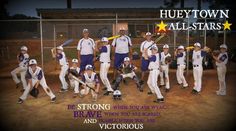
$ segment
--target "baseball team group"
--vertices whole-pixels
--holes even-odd
[[[226,95],[226,84],[225,80],[226,70],[226,65],[228,61],[227,46],[224,44],[220,45],[219,50],[220,51],[217,55],[210,52],[208,47],[204,47],[202,48],[199,42],[194,43],[193,48],[189,49],[181,45],[176,48],[173,57],[169,52],[169,45],[165,43],[161,50],[152,39],[152,35],[149,31],[145,35],[146,40],[141,43],[140,52],[142,56],[141,61],[141,76],[138,78],[137,71],[137,67],[132,62],[132,43],[130,37],[126,35],[126,30],[123,28],[119,28],[119,37],[113,39],[111,46],[109,43],[109,39],[105,36],[98,42],[89,37],[89,29],[83,29],[82,34],[83,34],[83,38],[79,40],[77,47],[78,54],[78,58],[73,58],[71,62],[68,61],[66,55],[62,46],[56,47],[55,56],[61,67],[59,77],[61,84],[60,92],[63,93],[68,91],[69,87],[73,88],[75,98],[78,96],[83,97],[87,95],[91,92],[92,98],[93,101],[97,101],[101,85],[103,85],[105,91],[103,95],[107,96],[111,94],[114,99],[117,100],[121,99],[122,94],[120,90],[120,83],[127,83],[126,78],[130,78],[135,81],[138,91],[143,92],[145,80],[149,88],[148,96],[149,95],[155,94],[157,98],[154,102],[164,102],[164,98],[160,90],[160,86],[164,87],[166,93],[170,91],[169,68],[170,58],[176,58],[177,62],[177,67],[176,74],[177,82],[181,88],[185,88],[189,86],[185,78],[184,73],[186,66],[186,55],[187,51],[192,57],[193,74],[194,82],[194,86],[191,93],[194,95],[200,94],[202,86],[203,63],[203,59],[207,54],[211,54],[216,63],[219,84],[219,88],[216,92],[217,95]],[[13,79],[17,88],[22,84],[23,88],[22,90],[23,94],[19,97],[18,102],[20,104],[24,102],[27,98],[27,97],[33,89],[37,89],[39,85],[44,89],[46,93],[50,98],[52,103],[56,101],[56,97],[52,90],[47,85],[43,70],[37,65],[37,61],[34,59],[30,59],[28,52],[27,54],[28,48],[25,46],[21,46],[19,55],[17,57],[19,65],[11,73]],[[95,73],[95,68],[94,64],[97,52],[99,52],[99,57],[100,67],[99,74]],[[111,65],[113,68],[113,81],[108,80],[108,72]],[[148,80],[143,79],[148,73]],[[160,75],[160,82],[158,82],[158,78]],[[17,75],[17,74],[20,74],[20,80]]]

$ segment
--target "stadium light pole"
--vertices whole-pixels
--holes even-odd
[[[42,22],[42,16],[40,12],[40,36],[41,50],[41,66],[43,70],[44,68],[44,64],[43,51],[43,35]]]

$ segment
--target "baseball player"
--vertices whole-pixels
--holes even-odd
[[[137,87],[141,93],[143,91],[142,87],[140,83],[140,81],[136,74],[135,75],[135,70],[138,68],[136,67],[130,62],[130,58],[129,57],[125,57],[124,59],[124,63],[120,65],[119,70],[120,74],[116,79],[114,86],[114,90],[117,90],[121,81],[126,78],[128,77],[132,79],[136,82]]]
[[[65,79],[65,77],[69,67],[68,64],[65,53],[64,54],[63,47],[61,46],[59,46],[55,49],[57,49],[57,52],[56,57],[59,62],[60,66],[61,66],[61,70],[59,76],[60,82],[61,80],[62,87],[60,91],[60,92],[64,92],[68,91],[68,84]]]
[[[125,35],[125,28],[120,28],[119,33],[120,37],[113,40],[112,44],[113,48],[112,48],[115,53],[113,57],[114,63],[114,74],[113,79],[114,77],[113,84],[115,81],[117,71],[122,63],[123,63],[124,58],[129,56],[129,52],[131,57],[132,53],[132,49],[131,47],[132,45],[131,40],[129,36]]]
[[[113,89],[112,89],[109,81],[107,76],[110,66],[110,52],[111,48],[108,42],[109,42],[107,38],[105,37],[104,36],[101,40],[101,41],[103,45],[99,48],[100,56],[99,60],[101,64],[100,65],[100,76],[101,80],[105,87],[106,87],[107,91],[107,92],[103,94],[105,95],[110,95],[108,94],[113,93]]]
[[[203,59],[206,55],[207,54],[206,51],[202,50],[201,49],[201,44],[197,42],[194,45],[194,49],[192,53],[192,58],[193,70],[194,82],[194,86],[192,92],[193,94],[197,94],[201,91],[202,83],[202,76],[203,70],[202,63]],[[206,48],[205,46],[204,49]]]
[[[149,32],[148,32],[144,35],[146,35],[146,40],[142,42],[140,48],[140,52],[142,53],[141,66],[141,72],[142,70],[141,79],[141,83],[143,83],[145,74],[148,70],[149,62],[149,61],[144,58],[145,54],[144,55],[144,50],[147,49],[148,56],[151,56],[152,55],[151,50],[152,49],[147,47],[149,47],[155,42],[151,40],[152,34]]]
[[[18,77],[17,76],[18,73],[20,73],[22,85],[23,85],[23,90],[21,91],[24,91],[25,90],[27,86],[27,82],[26,81],[25,76],[27,69],[29,58],[29,56],[27,52],[28,48],[25,46],[23,46],[19,49],[21,50],[19,54],[18,56],[17,54],[17,58],[18,62],[19,63],[17,68],[16,68],[12,71],[11,72],[12,77],[14,81],[16,84],[16,88],[18,88],[20,84],[20,81]]]
[[[69,76],[72,75],[78,78],[80,77],[80,68],[76,65],[78,64],[78,60],[76,59],[72,59],[72,66],[69,68],[68,73],[70,84],[70,86],[74,88],[74,97],[78,96],[79,92],[79,82],[75,80],[71,77]]]
[[[84,74],[82,76],[82,81],[87,85],[89,86],[84,86],[84,90],[83,88],[80,92],[80,94],[83,96],[88,94],[90,90],[91,90],[91,94],[92,94],[93,101],[97,101],[97,98],[100,86],[98,75],[94,72],[93,71],[93,66],[91,65],[86,65]],[[90,89],[91,88],[95,89],[94,90]]]
[[[165,44],[163,47],[163,51],[160,54],[160,65],[161,63],[160,68],[160,86],[164,86],[165,84],[165,91],[168,92],[170,88],[169,77],[169,64],[171,63],[167,63],[166,60],[167,57],[171,57],[170,53],[169,52],[169,45]],[[165,76],[165,81],[164,79]]]
[[[43,71],[38,65],[37,67],[37,61],[35,59],[31,59],[29,62],[29,67],[27,71],[28,85],[26,87],[24,92],[23,93],[21,97],[20,95],[18,102],[19,104],[23,103],[24,99],[25,101],[29,93],[31,88],[34,88],[32,87],[38,88],[38,85],[41,85],[44,90],[49,97],[51,98],[51,102],[55,102],[56,98],[54,94],[53,94],[51,90],[48,86],[45,79]]]
[[[160,57],[158,51],[158,47],[155,45],[151,47],[152,53],[152,55],[150,56],[148,56],[147,49],[144,51],[146,52],[145,55],[145,59],[148,59],[149,61],[149,65],[148,67],[149,71],[149,75],[147,83],[149,87],[151,92],[148,92],[148,94],[153,94],[154,92],[157,96],[157,100],[153,102],[164,102],[164,97],[163,97],[157,84],[157,82],[159,74],[160,70],[159,72],[160,64]]]
[[[96,53],[95,48],[96,50],[96,45],[93,39],[89,37],[89,33],[88,29],[83,29],[83,38],[79,41],[77,46],[78,54],[78,58],[80,66],[81,71],[84,71],[85,70],[85,66],[89,64],[93,66],[94,64],[93,60],[94,61],[96,57]]]
[[[225,80],[226,70],[226,65],[228,61],[227,46],[228,45],[223,44],[221,45],[220,46],[220,54],[218,56],[214,56],[213,54],[213,58],[215,59],[217,68],[217,71],[219,83],[219,90],[217,91],[216,92],[217,95],[226,95],[226,84]]]
[[[176,75],[177,81],[180,86],[181,84],[183,89],[184,88],[188,87],[188,83],[187,83],[185,78],[184,75],[184,71],[186,67],[185,58],[186,60],[186,52],[184,50],[184,46],[180,45],[180,47],[179,45],[175,52],[175,56],[177,60],[177,68]]]

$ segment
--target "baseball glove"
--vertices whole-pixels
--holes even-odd
[[[213,56],[218,56],[220,53],[220,51],[218,50],[214,50],[212,53]]]
[[[31,91],[30,90],[30,95],[36,98],[37,98],[39,93],[39,89],[34,87],[33,87]]]
[[[169,56],[165,58],[165,64],[170,64],[172,60],[170,56]]]

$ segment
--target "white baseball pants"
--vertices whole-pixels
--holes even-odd
[[[194,88],[193,89],[199,92],[201,91],[202,83],[202,79],[203,67],[200,65],[196,67],[193,67],[193,71],[194,81]]]
[[[65,79],[65,76],[69,67],[68,65],[63,65],[62,67],[61,65],[61,70],[59,76],[60,82],[61,80],[62,88],[64,89],[68,89],[68,85]]]
[[[18,77],[17,76],[18,73],[20,73],[21,81],[23,85],[23,89],[26,89],[27,85],[26,78],[25,79],[27,68],[28,67],[22,67],[20,66],[16,68],[12,71],[11,72],[12,77],[14,81],[16,84],[20,83],[20,81]]]
[[[107,75],[109,70],[110,64],[111,63],[101,63],[100,68],[100,77],[102,82],[105,86],[107,89],[107,91],[112,91],[113,93],[113,89],[112,89],[109,81]]]
[[[226,70],[227,72],[226,66],[218,66],[217,69],[218,78],[219,82],[219,90],[218,90],[220,95],[226,95],[226,84],[225,80]]]
[[[188,86],[188,85],[184,76],[184,71],[186,67],[186,66],[182,64],[177,66],[176,77],[179,84],[183,84],[184,87]]]
[[[163,98],[163,97],[159,88],[157,84],[158,74],[159,76],[159,70],[157,69],[153,69],[155,70],[151,70],[149,73],[149,75],[147,83],[152,93],[155,93],[157,95],[157,99],[159,99]]]
[[[79,93],[79,82],[73,79],[69,79],[70,83],[70,86],[74,88],[74,93],[77,93],[75,94]]]
[[[40,81],[40,83],[39,83],[42,87],[46,93],[51,99],[55,97],[55,96],[51,90],[48,86],[47,87],[46,81],[44,76]],[[25,100],[26,100],[27,97],[30,91],[30,87],[31,89],[29,82],[24,92],[23,93],[21,97],[20,95],[20,99]],[[34,86],[38,80],[32,79],[32,86]]]
[[[160,85],[165,85],[166,90],[167,89],[170,89],[169,77],[168,73],[169,75],[169,66],[167,65],[161,65],[162,72],[161,70],[160,75]],[[165,75],[165,80],[164,78]]]

